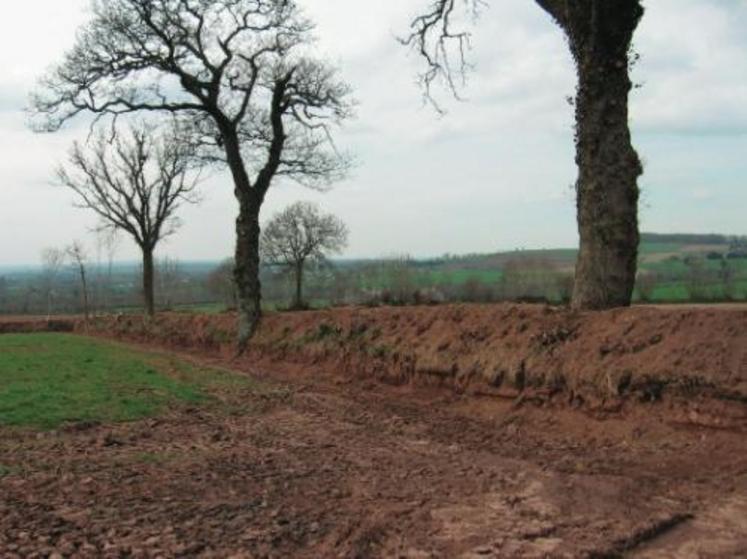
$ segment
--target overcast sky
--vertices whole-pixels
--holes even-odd
[[[419,256],[524,248],[569,247],[578,243],[571,185],[575,178],[572,138],[572,110],[565,99],[574,92],[574,71],[561,33],[532,0],[493,0],[474,29],[472,59],[477,65],[464,92],[464,103],[440,94],[448,114],[440,119],[423,101],[415,80],[420,62],[396,43],[395,37],[405,31],[410,17],[429,0],[298,0],[317,24],[322,54],[341,65],[344,77],[354,86],[358,117],[337,135],[337,143],[354,152],[360,163],[349,178],[322,195],[291,184],[275,184],[262,211],[265,219],[295,199],[313,200],[343,218],[352,230],[348,257],[373,257],[404,253]],[[647,0],[647,12],[635,40],[642,57],[634,72],[634,80],[643,86],[632,94],[631,114],[634,142],[644,161],[642,227],[645,231],[747,233],[747,33],[747,0]],[[23,110],[36,79],[73,44],[76,28],[86,20],[88,0],[27,0],[6,5],[0,29],[0,266],[37,263],[42,248],[84,239],[95,255],[94,216],[74,207],[71,193],[50,183],[54,167],[63,160],[71,140],[85,135],[85,126],[73,126],[53,135],[35,135],[26,128]],[[227,176],[216,176],[204,185],[204,203],[181,212],[185,223],[180,232],[161,247],[161,254],[185,260],[220,259],[232,253],[235,204]],[[125,241],[117,258],[137,258],[135,247]]]

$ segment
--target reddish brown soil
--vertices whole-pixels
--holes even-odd
[[[0,557],[252,557],[682,557],[747,557],[747,441],[741,393],[745,367],[738,341],[744,334],[745,313],[741,311],[663,311],[648,309],[577,316],[534,307],[446,307],[439,309],[356,310],[271,316],[267,321],[251,355],[237,362],[221,355],[222,326],[232,318],[162,317],[157,327],[117,322],[118,336],[149,336],[149,341],[171,346],[196,344],[189,358],[245,371],[260,380],[259,388],[222,396],[227,405],[212,409],[177,410],[161,419],[116,426],[79,425],[40,436],[0,428],[0,462],[10,473],[0,479]],[[414,365],[385,373],[399,347],[420,359],[431,345],[460,365],[458,347],[489,356],[480,346],[512,342],[517,352],[529,350],[548,325],[565,328],[571,319],[578,320],[576,334],[554,344],[555,371],[570,379],[554,398],[526,381],[522,391],[508,380],[499,390],[517,390],[518,400],[494,396],[479,375],[460,385],[454,381],[434,383]],[[618,348],[604,355],[588,354],[587,361],[607,360],[611,370],[637,360],[663,383],[656,395],[632,388],[614,397],[618,404],[566,406],[584,360],[578,353],[583,336]],[[676,358],[689,366],[700,358],[677,344],[686,342],[708,352],[702,368],[687,370],[704,380],[685,389],[675,380]],[[362,323],[382,332],[354,347],[346,327],[357,333]],[[523,332],[495,335],[516,325],[501,314],[522,313]],[[663,339],[634,352],[639,342],[663,332]],[[594,380],[585,397],[602,393]],[[464,317],[453,326],[444,326],[451,315]],[[476,331],[482,342],[455,332]],[[538,370],[528,356],[524,372]],[[417,338],[407,337],[434,320]],[[722,372],[714,363],[736,365]],[[109,322],[95,331],[115,331]],[[537,361],[551,359],[538,349]],[[365,372],[399,386],[380,383]],[[720,342],[719,350],[700,344]],[[642,393],[657,402],[640,402]]]
[[[356,376],[397,385],[408,384],[429,385],[489,397],[546,401],[606,411],[616,411],[628,403],[682,396],[689,405],[697,403],[700,420],[713,426],[747,426],[747,308],[664,308],[642,307],[594,313],[576,313],[553,307],[526,305],[463,305],[455,306],[362,309],[353,308],[301,313],[280,313],[267,316],[252,344],[248,362],[296,364],[305,375],[326,373],[345,378]],[[87,332],[223,356],[233,355],[234,315],[170,314],[148,322],[133,316],[99,320],[88,326]],[[715,406],[710,414],[703,408],[707,401]]]

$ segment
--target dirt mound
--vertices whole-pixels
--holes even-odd
[[[723,421],[744,420],[747,400],[747,310],[710,308],[660,308],[642,307],[601,312],[580,313],[548,306],[503,304],[386,308],[352,308],[296,313],[272,313],[265,318],[246,359],[300,365],[305,374],[325,373],[371,377],[387,383],[435,385],[473,394],[524,399],[553,399],[613,411],[627,400],[655,401],[666,395],[706,396],[733,403]],[[212,315],[164,314],[149,322],[137,317],[102,318],[90,324],[91,332],[137,341],[225,354],[232,352],[235,315]]]

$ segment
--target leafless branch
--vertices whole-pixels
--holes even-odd
[[[69,157],[69,165],[59,167],[57,174],[58,182],[74,191],[78,199],[78,206],[92,210],[108,225],[130,234],[140,247],[152,251],[158,241],[174,233],[178,226],[175,214],[182,202],[197,202],[196,188],[200,179],[200,169],[194,167],[194,160],[173,129],[161,135],[151,126],[141,124],[116,135],[113,144],[102,131],[94,138],[90,149],[75,143]]]
[[[465,84],[467,74],[471,67],[467,54],[471,47],[471,34],[464,30],[454,30],[454,21],[462,12],[475,19],[487,4],[482,0],[462,0],[464,11],[458,7],[459,0],[433,0],[427,11],[413,19],[410,25],[410,33],[399,41],[416,51],[425,61],[426,68],[419,78],[424,90],[425,98],[441,113],[441,108],[432,95],[432,86],[439,81],[443,82],[456,98],[459,98],[459,90]]]

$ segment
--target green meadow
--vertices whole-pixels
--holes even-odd
[[[47,334],[0,335],[0,426],[9,426],[53,429],[63,424],[86,421],[105,422],[131,421],[157,415],[173,407],[209,403],[215,400],[216,393],[227,388],[247,386],[251,381],[242,376],[187,363],[170,356],[135,350],[119,344],[71,335]]]

